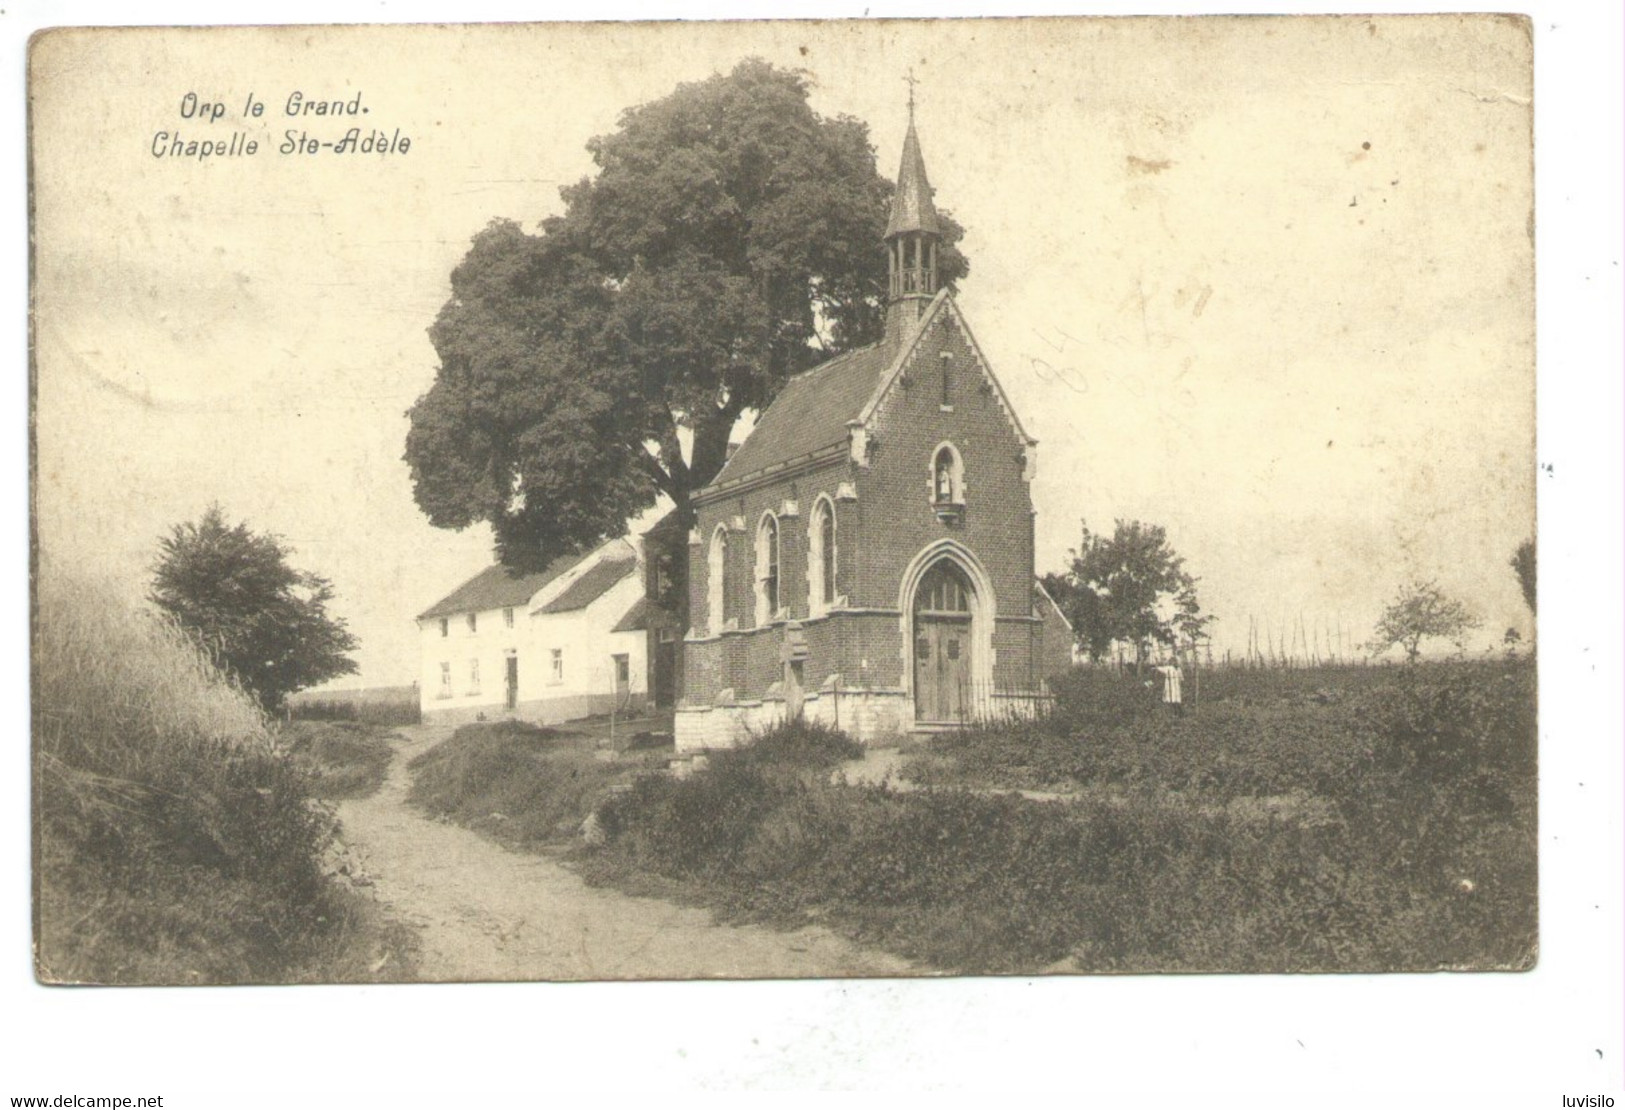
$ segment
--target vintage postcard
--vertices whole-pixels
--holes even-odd
[[[1532,28],[1523,16],[1378,16],[52,29],[31,42],[28,79],[32,241],[34,965],[41,982],[120,985],[1530,969],[1537,959]]]

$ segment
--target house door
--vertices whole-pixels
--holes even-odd
[[[630,671],[628,654],[616,654],[612,656],[615,693],[615,704],[618,709],[624,708],[628,702],[630,689]]]
[[[914,604],[914,687],[916,720],[933,724],[964,720],[975,701],[970,687],[972,630],[971,584],[952,562],[941,561],[928,571],[916,592]]]
[[[518,663],[516,655],[507,655],[505,662],[506,666],[505,683],[505,704],[507,709],[512,710],[517,707],[518,679]]]

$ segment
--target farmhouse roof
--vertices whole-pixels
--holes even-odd
[[[586,608],[636,569],[636,558],[628,555],[620,558],[606,558],[589,568],[556,596],[537,610],[541,615],[576,611]]]
[[[640,596],[610,631],[613,632],[622,632],[646,630],[649,626],[649,615],[651,607],[646,597]]]
[[[524,605],[541,589],[580,563],[586,556],[579,554],[569,554],[556,559],[540,572],[516,574],[500,563],[487,568],[468,580],[441,600],[419,615],[418,620]]]

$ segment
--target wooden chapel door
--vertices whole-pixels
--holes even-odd
[[[922,579],[914,600],[914,637],[915,717],[919,722],[946,723],[964,719],[975,700],[970,688],[972,615],[970,584],[954,564],[945,560],[934,565]]]

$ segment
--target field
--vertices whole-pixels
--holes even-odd
[[[93,585],[47,571],[38,580],[34,668],[35,748],[35,931],[39,979],[59,983],[158,984],[367,981],[387,962],[393,975],[410,966],[412,939],[331,872],[336,830],[332,810],[315,796],[324,787],[308,759],[292,756],[249,699],[224,681],[176,629],[149,615],[131,611]],[[324,747],[330,768],[362,762]],[[363,789],[369,773],[348,777],[343,789]]]
[[[306,691],[294,694],[288,700],[288,713],[291,720],[336,721],[350,721],[383,726],[411,725],[421,722],[421,710],[418,688],[414,685],[327,691]]]

